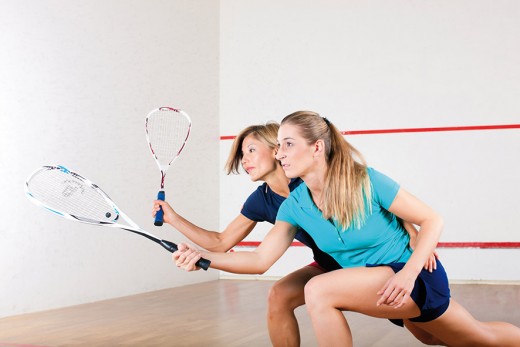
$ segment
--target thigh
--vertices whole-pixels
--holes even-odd
[[[316,300],[320,301],[327,305],[342,310],[354,311],[375,317],[384,318],[409,318],[419,316],[420,312],[419,308],[411,298],[400,308],[396,308],[386,305],[377,306],[376,304],[380,296],[376,294],[395,273],[389,266],[380,266],[378,267],[368,268],[364,267],[344,269],[329,272],[315,277],[311,280],[306,288],[306,294],[313,296],[316,295]]]
[[[481,327],[480,322],[475,319],[469,312],[454,300],[452,299],[448,308],[445,313],[433,321],[427,322],[411,322],[416,326],[425,331],[437,337],[448,345],[458,346],[461,345],[474,345],[475,341],[481,341],[485,340],[485,335],[478,335],[486,332]]]
[[[325,272],[320,269],[313,266],[306,266],[293,272],[285,276],[276,282],[276,285],[293,288],[301,289],[303,294],[303,289],[306,283],[312,278]]]
[[[276,282],[271,289],[271,295],[284,296],[286,300],[290,300],[300,305],[304,305],[304,288],[308,281],[315,276],[323,274],[322,270],[316,267],[310,266],[306,266],[285,276]]]

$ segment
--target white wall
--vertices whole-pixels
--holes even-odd
[[[260,1],[221,0],[221,98],[221,135],[235,135],[246,126],[272,119],[279,120],[295,110],[310,109],[325,115],[342,130],[358,130],[508,124],[520,124],[520,48],[518,37],[520,30],[520,3],[516,1],[465,0],[461,1],[385,1],[314,1],[310,0]],[[517,216],[520,209],[520,164],[517,156],[520,145],[520,129],[506,130],[348,136],[349,140],[365,155],[369,164],[386,173],[444,215],[446,226],[441,241],[466,242],[520,242],[520,220]],[[441,249],[441,256],[452,280],[520,280],[520,250]],[[242,203],[255,186],[244,176],[221,175],[221,207],[221,228],[238,213]],[[310,262],[309,253],[303,250],[290,250],[300,255],[285,256],[268,275],[278,276]],[[269,228],[268,224],[253,232],[247,240],[260,241]],[[222,140],[221,163],[225,162],[232,141]]]
[[[135,234],[74,223],[59,218],[31,204],[23,194],[24,179],[40,165],[61,164],[80,173],[100,185],[129,216],[145,229],[163,238],[176,242],[185,240],[169,227],[155,228],[151,216],[152,201],[159,190],[160,176],[145,141],[144,118],[150,110],[159,106],[181,107],[190,114],[193,122],[192,135],[182,156],[175,162],[166,179],[167,196],[182,214],[208,228],[218,228],[218,187],[213,182],[220,172],[218,153],[218,77],[219,3],[215,1],[121,0],[58,1],[2,0],[0,4],[0,179],[2,183],[0,241],[0,317],[99,300],[219,278],[217,271],[188,274],[172,266],[170,254],[159,246]],[[204,201],[193,198],[204,195]]]
[[[171,229],[153,227],[149,208],[158,188],[158,172],[145,144],[143,123],[146,113],[159,105],[173,105],[184,109],[193,117],[193,131],[186,150],[167,175],[167,197],[187,218],[208,229],[222,228],[239,212],[242,202],[255,186],[244,176],[225,176],[222,169],[231,141],[219,141],[219,135],[233,135],[249,124],[279,119],[297,109],[313,109],[327,116],[342,130],[350,130],[520,123],[520,49],[518,42],[520,4],[515,1],[383,1],[238,0],[60,1],[1,0],[0,4],[0,177],[2,184],[0,238],[0,317],[103,299],[218,278],[217,271],[186,274],[172,266],[168,252],[134,234],[66,222],[30,204],[23,195],[23,183],[31,171],[44,164],[64,164],[97,182],[138,224],[161,237],[179,242],[184,239]],[[501,131],[351,136],[350,140],[365,154],[370,164],[390,175],[444,214],[447,226],[442,241],[520,241],[518,168],[519,130]],[[448,250],[440,250],[452,279],[519,280],[519,250]],[[300,247],[292,249],[266,276],[280,276],[311,261],[309,251]],[[248,239],[261,240],[269,225],[261,225]],[[220,174],[220,188],[214,182]]]

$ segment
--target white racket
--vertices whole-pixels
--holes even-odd
[[[161,175],[161,179],[160,190],[157,197],[158,200],[165,200],[165,193],[164,189],[166,172],[180,154],[184,148],[190,133],[191,125],[191,120],[187,113],[179,109],[168,107],[161,107],[152,111],[147,115],[145,124],[146,136],[152,154],[159,168]],[[162,209],[156,213],[154,225],[159,226],[163,225],[163,213]]]
[[[43,166],[32,173],[26,182],[25,188],[26,196],[34,203],[52,212],[70,220],[100,226],[116,228],[129,231],[145,237],[159,244],[167,250],[173,252],[177,250],[177,245],[172,242],[160,239],[142,229],[117,207],[113,201],[95,184],[78,174],[62,166]],[[201,258],[196,265],[206,270],[209,266],[211,261]]]

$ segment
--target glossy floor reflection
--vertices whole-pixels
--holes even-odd
[[[66,308],[0,319],[0,347],[81,346],[238,346],[270,346],[265,320],[267,292],[273,282],[260,280],[220,280]],[[520,326],[520,285],[452,284],[452,295],[478,319],[487,321],[502,320]],[[353,313],[347,313],[356,346],[424,346],[404,329],[397,327],[385,320],[368,317]],[[316,343],[307,311],[303,307],[297,310],[303,346],[315,346]]]

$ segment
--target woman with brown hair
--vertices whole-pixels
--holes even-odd
[[[283,118],[278,134],[279,147],[277,156],[287,177],[300,177],[304,182],[292,192],[280,207],[275,225],[255,252],[214,253],[201,251],[182,243],[172,257],[178,265],[190,271],[201,256],[212,261],[211,267],[237,273],[262,273],[278,259],[289,246],[298,229],[306,230],[320,249],[329,254],[341,265],[342,269],[321,274],[310,279],[305,286],[305,300],[319,344],[323,346],[352,346],[352,337],[348,323],[342,311],[353,311],[376,317],[401,321],[423,343],[453,346],[520,346],[520,328],[506,322],[479,322],[450,296],[448,280],[440,261],[434,271],[426,271],[423,265],[436,247],[443,227],[443,220],[434,210],[405,190],[395,181],[367,165],[358,151],[347,142],[332,123],[315,112],[300,111]],[[415,248],[409,248],[409,237],[399,222],[399,218],[420,227]]]
[[[162,206],[164,213],[164,221],[174,227],[199,246],[214,252],[226,252],[246,237],[253,229],[257,223],[265,221],[274,224],[280,206],[292,190],[296,189],[303,181],[297,177],[287,178],[279,162],[276,158],[278,123],[268,123],[263,125],[252,125],[241,131],[234,140],[226,165],[226,174],[238,174],[242,166],[253,182],[264,182],[246,200],[239,214],[222,232],[210,231],[199,227],[182,217],[166,202],[156,201],[154,205],[153,214]],[[334,258],[317,247],[314,241],[304,229],[298,229],[291,239],[295,238],[312,249],[314,261],[307,265],[285,276],[274,284],[269,293],[267,319],[270,338],[274,346],[300,346],[300,337],[298,323],[293,310],[304,304],[304,286],[313,277],[325,272],[341,268]],[[424,266],[432,271],[437,263],[433,253]],[[406,227],[412,238],[412,246],[418,232],[409,223]]]

